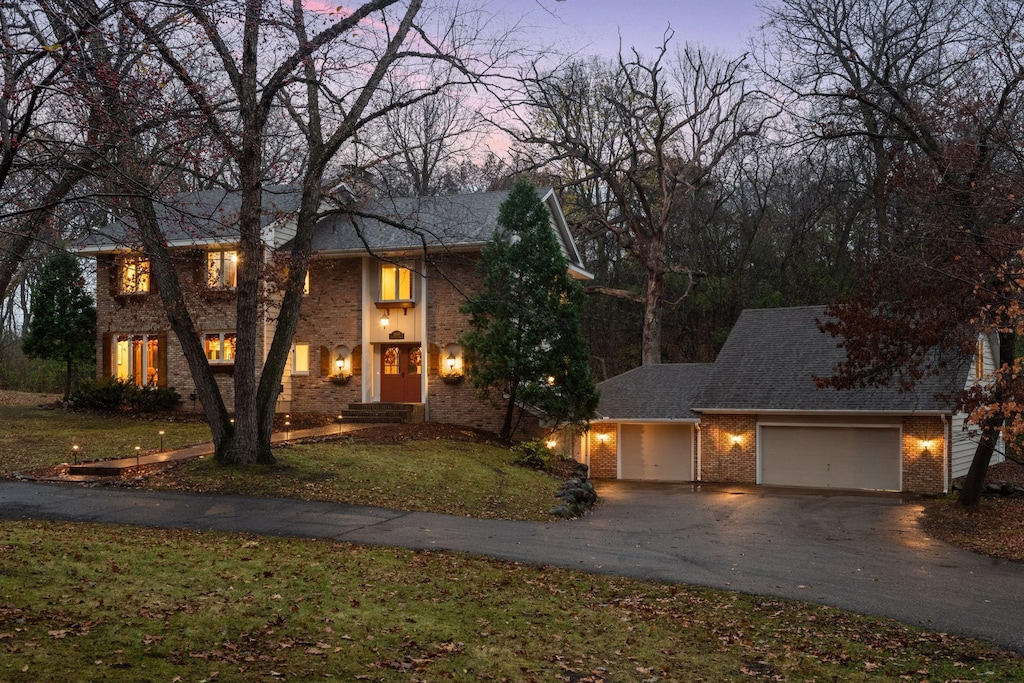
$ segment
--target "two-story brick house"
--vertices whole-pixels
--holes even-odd
[[[501,413],[479,399],[463,377],[466,361],[457,341],[468,325],[459,304],[480,286],[477,264],[481,248],[495,233],[499,207],[509,193],[501,191],[440,197],[379,199],[357,211],[333,214],[316,224],[302,312],[294,338],[291,361],[282,378],[278,411],[338,413],[353,403],[397,403],[413,405],[426,420],[497,429]],[[186,409],[195,409],[193,384],[181,350],[164,317],[145,256],[139,251],[130,226],[117,221],[93,236],[78,251],[97,258],[98,375],[176,388],[186,399]],[[218,190],[178,196],[159,215],[184,281],[188,305],[226,402],[230,405],[235,337],[235,300],[233,293],[237,264],[237,233],[232,228],[232,216],[237,214],[239,195]],[[289,220],[299,196],[286,186],[265,189],[264,240],[268,254],[287,249],[294,232]],[[573,277],[589,279],[553,191],[541,193]],[[264,354],[274,330],[273,293],[268,293],[268,310],[257,352]]]

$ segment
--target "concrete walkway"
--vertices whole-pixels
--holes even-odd
[[[915,523],[922,507],[894,496],[839,495],[749,487],[704,487],[606,482],[598,486],[603,502],[584,519],[555,523],[509,522],[304,501],[7,482],[0,484],[0,518],[65,520],[335,539],[364,544],[458,551],[522,562],[800,599],[896,619],[934,630],[977,637],[1014,650],[1024,651],[1024,565],[981,557],[926,538]]]

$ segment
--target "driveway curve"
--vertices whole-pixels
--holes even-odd
[[[69,520],[333,539],[368,544],[457,551],[515,561],[799,599],[895,619],[934,630],[982,638],[1006,648],[1024,652],[1024,565],[965,552],[927,537],[917,525],[921,504],[895,496],[744,487],[604,482],[598,486],[602,504],[583,519],[559,523],[510,522],[292,500],[0,482],[0,518]]]

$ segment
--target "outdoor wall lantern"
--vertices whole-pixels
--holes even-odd
[[[930,439],[922,439],[920,442],[921,449],[926,452],[931,450],[935,445],[934,440]]]
[[[336,357],[334,362],[335,372],[330,378],[331,383],[343,385],[347,384],[352,375],[351,362],[351,356],[347,348],[343,346],[337,348],[335,352]]]
[[[557,445],[557,441],[553,439],[551,439],[545,442],[548,449],[554,449]]]
[[[386,309],[384,314],[381,316],[380,321],[381,326],[386,328],[389,324],[390,321],[389,316],[389,311]]]
[[[738,434],[730,435],[730,440],[733,445],[740,445],[743,441],[743,436]]]
[[[448,384],[455,384],[460,382],[463,377],[462,369],[458,353],[461,350],[455,345],[446,347],[446,349],[449,353],[444,359],[440,374],[442,381]]]
[[[598,442],[604,444],[609,441],[610,435],[606,432],[600,432],[596,434],[596,438]]]

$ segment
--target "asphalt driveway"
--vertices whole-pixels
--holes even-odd
[[[892,495],[828,494],[780,489],[605,482],[598,486],[602,501],[597,510],[583,519],[557,523],[507,522],[302,501],[0,482],[0,518],[32,518],[103,522],[338,539],[357,543],[460,551],[505,559],[801,599],[892,618],[936,630],[974,636],[1024,652],[1024,565],[982,557],[925,537],[916,524],[921,504]]]

